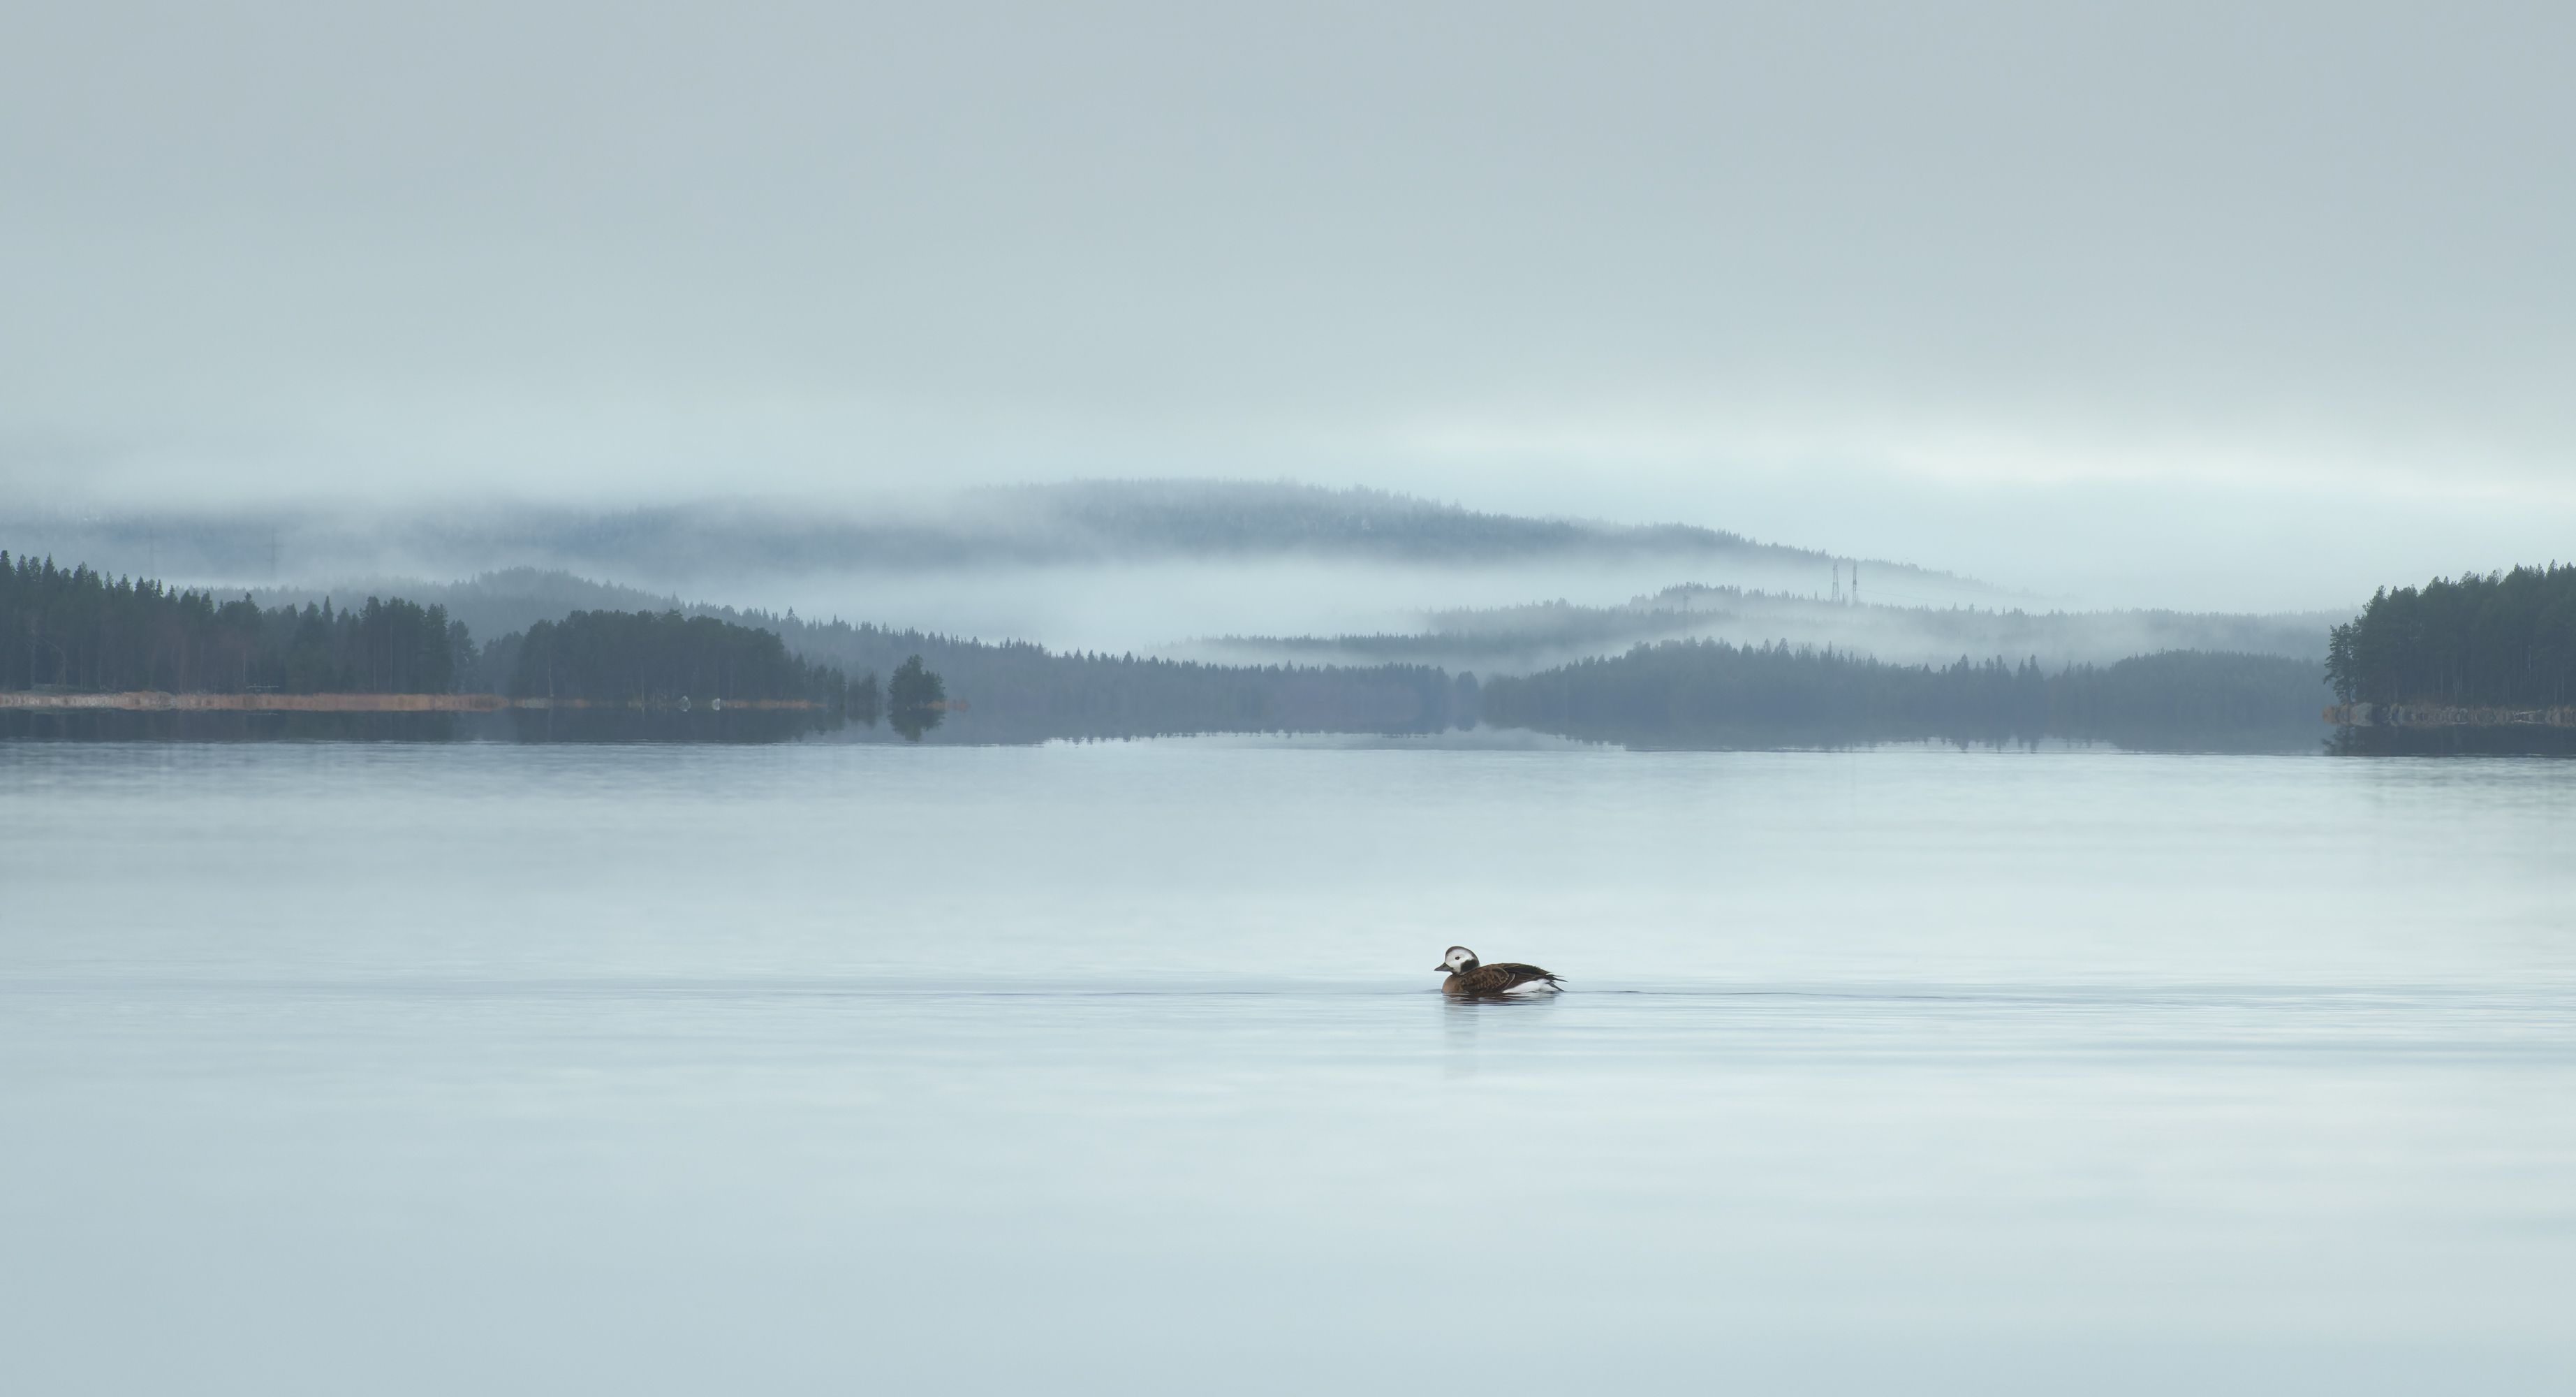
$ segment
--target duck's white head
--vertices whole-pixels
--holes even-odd
[[[1448,950],[1441,965],[1437,969],[1455,973],[1462,973],[1476,968],[1479,964],[1478,959],[1474,952],[1462,946],[1452,946]]]

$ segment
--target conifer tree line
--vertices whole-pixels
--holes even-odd
[[[971,697],[975,740],[1000,742],[1137,737],[1186,733],[1311,731],[1428,733],[1475,724],[1476,679],[1427,665],[1227,665],[1150,656],[1053,650],[1027,641],[987,641],[873,624],[809,620],[727,608],[717,613],[778,631],[794,652],[856,672],[898,674],[918,660],[945,686],[920,702],[936,701],[947,689]],[[902,706],[912,691],[898,695],[890,685],[885,696],[889,716],[922,710]]]
[[[2421,588],[2380,589],[2355,621],[2332,629],[2327,673],[2342,702],[2548,708],[2576,702],[2576,565],[2550,565],[2432,580]]]
[[[2345,701],[2555,705],[2576,701],[2576,567],[2525,568],[2379,593],[2356,621],[2334,629],[2328,666],[2274,656],[2177,651],[2044,673],[2035,661],[1962,660],[1947,666],[1889,664],[1835,649],[1678,640],[1487,684],[1428,665],[1245,666],[1090,653],[732,611],[575,611],[479,647],[442,607],[371,597],[360,607],[275,607],[0,552],[0,689],[440,693],[467,690],[610,703],[802,699],[871,725],[885,714],[908,732],[938,724],[951,680],[973,693],[976,740],[1033,740],[1200,731],[1431,731],[1485,721],[1590,735],[1676,738],[1733,733],[1801,741],[2114,735],[2117,731],[2226,732],[2316,724],[2329,677]]]
[[[219,603],[210,592],[173,589],[158,581],[108,577],[81,564],[70,568],[0,551],[0,690],[49,686],[98,691],[451,692],[474,658],[464,627],[449,620],[443,608],[370,597],[363,606],[336,611],[332,605],[263,609],[246,599]]]
[[[507,691],[512,698],[549,697],[659,705],[677,701],[802,699],[838,711],[850,706],[849,685],[840,669],[810,663],[789,653],[777,634],[712,618],[672,612],[575,611],[561,621],[542,621],[493,645],[481,666],[488,673],[508,672]]]
[[[0,688],[59,686],[80,690],[485,692],[667,706],[679,699],[809,699],[868,725],[889,717],[909,732],[938,725],[953,684],[976,696],[977,740],[1014,741],[1221,731],[1431,731],[1474,722],[1475,682],[1429,666],[1224,666],[1128,655],[1058,653],[1026,642],[987,643],[908,630],[706,608],[694,613],[582,610],[479,646],[439,608],[382,599],[346,612],[324,604],[263,609],[253,602],[13,558],[0,579]],[[443,635],[445,666],[387,663]]]
[[[875,720],[876,676],[851,687],[839,669],[791,656],[776,633],[711,618],[668,613],[579,612],[476,648],[464,624],[449,620],[444,608],[370,596],[362,606],[338,609],[330,602],[263,609],[246,598],[219,602],[213,594],[0,553],[0,689],[58,688],[96,692],[445,693],[496,688],[517,697],[547,695],[598,702],[803,699]]]
[[[2274,656],[2175,651],[2045,673],[2035,661],[1961,660],[1947,666],[1890,664],[1863,655],[1784,643],[1743,647],[1721,641],[1688,640],[1636,646],[1624,655],[1587,660],[1525,677],[1496,677],[1482,687],[1486,720],[1578,735],[1679,742],[1732,739],[1834,742],[1929,739],[2142,738],[2320,731],[2326,692],[2317,664]]]

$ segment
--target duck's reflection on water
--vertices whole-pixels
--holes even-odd
[[[1488,1013],[1522,1013],[1555,1005],[1562,995],[1466,997],[1445,995],[1441,996],[1444,1037],[1443,1076],[1450,1079],[1473,1078],[1477,1073],[1480,1023]]]

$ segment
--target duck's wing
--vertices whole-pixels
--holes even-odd
[[[1485,965],[1472,975],[1475,992],[1484,993],[1504,992],[1536,982],[1544,982],[1551,986],[1559,983],[1557,976],[1541,968],[1529,964],[1505,962]]]

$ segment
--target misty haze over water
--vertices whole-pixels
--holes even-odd
[[[860,506],[794,508],[722,503],[613,512],[536,509],[31,514],[0,522],[20,549],[220,590],[411,594],[454,579],[529,566],[720,603],[1090,649],[1156,649],[1199,635],[1244,630],[1325,631],[1407,625],[1432,608],[1520,603],[1568,593],[1607,600],[1688,580],[1828,594],[1858,561],[1688,525],[1639,526],[1486,513],[1385,492],[1210,481],[1108,481],[891,497]],[[1979,581],[1871,559],[1872,583],[1887,595],[1955,602],[2005,595]]]
[[[1137,481],[895,497],[860,510],[708,505],[608,513],[555,510],[405,513],[39,514],[3,521],[21,549],[279,602],[394,595],[444,604],[489,638],[581,606],[721,605],[1083,650],[1154,653],[1233,662],[1420,663],[1511,673],[1681,635],[1829,645],[1907,662],[2001,655],[2059,666],[2176,648],[2321,656],[2323,630],[2349,612],[2237,617],[2180,614],[2048,615],[2083,608],[1889,560],[1844,557],[1688,525],[1635,526],[1493,514],[1382,492],[1199,481]]]
[[[1367,6],[703,3],[19,5],[0,37],[0,1393],[1394,1392],[2507,1394],[2576,1392],[2576,394],[2574,7],[2531,5],[1423,0]]]

